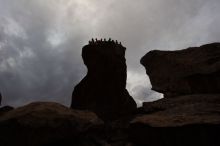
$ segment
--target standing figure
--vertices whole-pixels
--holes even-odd
[[[92,40],[92,44],[94,44],[95,43],[93,37]]]

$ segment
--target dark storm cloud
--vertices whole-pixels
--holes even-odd
[[[1,60],[1,77],[0,75],[1,89],[4,97],[4,103],[15,105],[20,105],[35,100],[47,100],[58,101],[68,105],[70,101],[71,92],[74,86],[80,79],[83,75],[82,73],[84,69],[82,65],[78,66],[82,63],[80,56],[80,49],[82,45],[80,43],[83,39],[83,33],[71,31],[77,36],[68,36],[63,43],[59,43],[59,35],[61,35],[58,29],[63,29],[61,28],[56,28],[53,17],[56,17],[53,12],[56,10],[50,10],[51,4],[45,4],[35,1],[30,2],[28,1],[10,1],[4,2],[1,9],[3,12],[0,18],[1,22],[0,26],[1,42],[0,58]]]
[[[195,46],[220,40],[220,31],[218,28],[220,25],[220,19],[219,0],[193,0],[189,1],[181,0],[138,0],[134,2],[133,0],[105,0],[64,0],[0,0],[0,89],[4,97],[3,104],[20,105],[30,102],[40,100],[45,100],[56,101],[64,104],[69,105],[73,88],[81,79],[85,75],[86,70],[81,58],[81,49],[91,37],[109,37],[120,40],[127,49],[126,57],[128,66],[128,82],[127,87],[132,95],[139,101],[150,100],[160,98],[162,96],[150,91],[151,86],[148,78],[145,74],[144,68],[139,63],[140,58],[151,49],[182,49],[191,46]]]
[[[207,1],[203,0],[193,0],[189,1],[181,0],[168,0],[164,1],[160,0],[152,0],[148,1],[140,0],[134,2],[130,0],[121,0],[120,2],[116,1],[108,5],[107,9],[105,9],[106,13],[101,14],[107,19],[104,19],[101,16],[99,28],[100,36],[113,36],[114,38],[118,38],[123,41],[128,50],[127,51],[127,60],[129,72],[128,73],[128,88],[133,96],[137,99],[141,99],[150,100],[145,92],[142,92],[150,89],[149,80],[144,74],[146,73],[139,63],[140,58],[147,52],[152,49],[160,49],[162,50],[167,49],[171,50],[178,49],[183,49],[192,46],[196,46],[207,43],[219,41],[220,30],[218,28],[220,20],[219,9],[220,1],[216,0]]]

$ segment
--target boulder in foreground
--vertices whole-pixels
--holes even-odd
[[[57,103],[41,102],[33,103],[28,105],[8,112],[0,117],[0,132],[1,130],[0,139],[1,145],[8,146],[15,145],[32,146],[49,145],[47,146],[62,145],[74,145],[78,146],[83,145],[95,145],[88,139],[90,139],[88,135],[96,135],[90,133],[98,133],[99,127],[103,125],[103,122],[94,113],[85,111],[79,111],[70,109],[64,106]]]
[[[130,135],[133,142],[139,145],[158,146],[193,146],[197,145],[202,146],[215,146],[220,145],[220,138],[219,134],[220,128],[220,94],[216,95],[212,94],[211,95],[205,94],[204,95],[200,94],[201,95],[192,95],[182,96],[175,98],[165,98],[155,102],[149,103],[144,103],[142,111],[143,113],[135,118],[131,123],[130,128]]]

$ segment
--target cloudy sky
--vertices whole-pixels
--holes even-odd
[[[126,56],[128,68],[128,76],[127,87],[131,95],[135,98],[137,102],[154,100],[161,97],[161,95],[150,91],[151,85],[143,67],[139,63],[141,57],[150,50],[154,49],[167,50],[183,49],[192,46],[197,46],[208,43],[220,41],[220,0],[115,0],[0,0],[0,90],[3,96],[2,105],[20,106],[35,101],[52,101],[59,102],[68,106],[70,105],[72,91],[75,85],[83,78],[86,73],[86,69],[81,58],[81,48],[92,38],[112,38],[121,41],[127,49]]]

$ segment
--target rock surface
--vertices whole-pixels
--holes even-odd
[[[10,111],[0,116],[0,139],[1,145],[8,146],[14,145],[33,146],[58,146],[62,145],[69,146],[142,146],[146,145],[151,146],[189,146],[193,145],[208,146],[215,146],[220,144],[220,137],[218,133],[220,129],[220,121],[219,117],[220,112],[219,101],[219,95],[209,95],[205,96],[201,95],[192,95],[196,97],[188,97],[184,96],[178,98],[165,100],[163,99],[159,101],[151,103],[145,103],[141,114],[134,114],[135,119],[125,118],[105,123],[97,117],[94,113],[87,111],[83,111],[73,110],[57,103],[41,102],[34,103]]]
[[[220,93],[220,43],[214,43],[212,44],[204,45],[200,47],[194,47],[183,50],[175,51],[160,51],[156,50],[148,52],[141,60],[141,64],[145,66],[147,74],[149,75],[152,85],[152,89],[159,92],[164,93],[165,97],[173,97],[181,95],[199,94]]]
[[[1,107],[0,110],[0,116],[14,109],[13,107],[9,106],[3,106],[5,107]]]
[[[187,125],[200,124],[220,124],[220,94],[206,95],[201,94],[199,95],[193,95],[181,96],[177,98],[171,99],[170,98],[166,99],[166,98],[150,103],[144,103],[143,106],[143,111],[149,114],[145,114],[142,116],[136,117],[136,119],[132,121],[134,122],[134,123],[138,121],[139,122],[146,123],[150,126],[155,127],[175,127]]]
[[[81,110],[71,109],[57,103],[41,102],[34,103],[15,109],[3,110],[2,115],[0,112],[0,145],[7,146],[15,145],[30,146],[58,146],[62,145],[67,146],[198,146],[220,146],[220,95],[217,91],[219,83],[218,76],[212,76],[212,72],[218,72],[218,57],[212,61],[213,65],[204,65],[207,61],[207,57],[204,52],[209,52],[212,59],[214,54],[207,51],[207,48],[216,48],[218,44],[205,45],[199,48],[191,48],[186,50],[174,52],[166,52],[167,56],[162,53],[163,58],[177,60],[182,58],[176,55],[183,52],[191,52],[192,54],[187,57],[193,61],[187,62],[186,56],[181,59],[186,61],[186,67],[182,61],[178,66],[178,71],[174,67],[174,79],[168,76],[166,67],[164,70],[158,69],[166,78],[156,72],[154,64],[150,60],[157,60],[158,55],[152,56],[149,61],[152,71],[146,66],[147,70],[153,80],[159,83],[155,77],[159,77],[165,81],[169,77],[171,81],[165,85],[155,84],[163,90],[163,93],[169,93],[176,98],[166,98],[153,102],[142,104],[144,105],[133,113],[131,109],[132,101],[123,84],[126,79],[124,75],[118,76],[126,72],[126,68],[117,70],[118,61],[125,65],[125,61],[121,61],[124,56],[124,50],[122,54],[117,48],[113,49],[116,44],[111,42],[106,44],[101,43],[84,46],[83,53],[84,62],[88,67],[88,74],[83,80],[75,89],[73,93],[73,101],[72,106]],[[164,87],[172,87],[176,79],[182,83],[186,82],[183,73],[188,78],[187,70],[191,76],[194,72],[196,76],[196,80],[189,78],[194,84],[186,84],[191,90],[182,90],[183,88],[174,86],[174,90],[168,90]],[[206,57],[203,62],[199,59],[200,68],[196,66],[196,70],[192,69],[189,71],[190,62],[195,66],[195,60],[191,58],[198,58],[197,53],[192,53],[192,51],[199,52],[202,57]],[[86,109],[94,111],[106,121],[102,121],[95,113],[84,110]],[[206,75],[197,79],[197,72]],[[119,59],[114,55],[118,51]],[[204,92],[199,91],[204,87]],[[214,87],[212,79],[215,80]],[[155,64],[162,64],[159,61]],[[199,87],[195,88],[194,83]],[[210,91],[210,87],[215,88]],[[126,113],[131,114],[126,117]],[[128,106],[128,112],[125,111]],[[183,91],[191,91],[189,92],[181,92]],[[109,48],[104,45],[109,45]]]
[[[147,74],[149,75],[152,85],[152,89],[165,94],[165,98],[151,103],[144,103],[142,107],[139,110],[139,115],[134,118],[131,122],[129,130],[130,130],[130,138],[136,145],[161,146],[193,146],[197,145],[204,146],[213,146],[220,145],[220,137],[218,133],[220,129],[220,43],[214,43],[199,47],[189,48],[184,50],[174,51],[151,51],[144,56],[141,60],[141,64],[145,66]]]
[[[127,69],[126,65],[125,52],[126,48],[121,45],[115,43],[111,41],[106,42],[97,42],[84,46],[82,50],[82,54],[83,60],[88,69],[88,72],[86,76],[75,88],[72,95],[72,101],[71,108],[78,109],[84,109],[93,111],[100,117],[105,120],[111,120],[119,118],[123,116],[131,114],[136,108],[136,104],[132,97],[131,97],[126,89]]]
[[[182,96],[175,98],[165,98],[155,102],[143,104],[142,114],[136,117],[131,123],[130,127],[131,139],[133,139],[134,143],[138,143],[138,145],[159,146],[173,146],[177,145],[180,146],[203,145],[201,146],[220,145],[220,137],[218,133],[220,129],[220,94],[216,94],[211,95],[207,94],[205,95],[201,94],[199,95],[192,95]]]
[[[92,133],[99,131],[99,127],[103,125],[103,122],[94,113],[83,111],[72,110],[62,105],[55,103],[47,103],[39,102],[37,103],[33,103],[28,105],[8,112],[2,116],[0,116],[0,132],[1,130],[0,139],[0,145],[9,146],[13,145],[34,146],[49,145],[47,146],[62,145],[91,145],[93,146],[94,144],[90,139],[89,135],[96,135]]]

